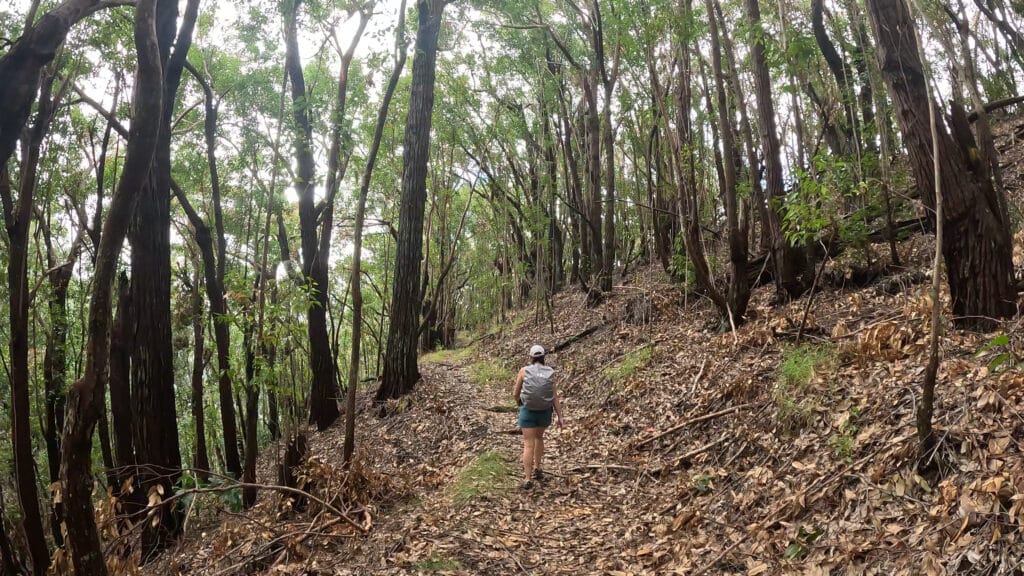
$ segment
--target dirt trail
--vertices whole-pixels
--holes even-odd
[[[489,410],[509,403],[510,387],[506,382],[482,387],[472,383],[463,366],[427,365],[418,395],[455,400],[463,405],[444,424],[438,464],[447,469],[444,482],[429,492],[420,492],[415,512],[386,511],[382,523],[350,559],[368,562],[353,573],[396,574],[431,572],[474,574],[569,574],[606,573],[608,559],[629,552],[631,540],[645,530],[636,523],[641,483],[627,470],[573,470],[578,467],[605,461],[605,455],[580,440],[589,434],[585,422],[573,418],[562,433],[554,426],[547,432],[544,468],[549,472],[548,479],[529,490],[521,489],[521,436],[503,433],[515,428],[515,414]],[[481,454],[493,451],[499,453],[509,473],[498,485],[482,488],[495,490],[460,503],[453,491],[462,471]],[[348,558],[338,558],[339,565],[353,566]]]

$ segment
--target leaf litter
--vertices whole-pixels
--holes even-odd
[[[1024,370],[995,359],[1024,357],[1024,319],[1009,320],[994,334],[965,333],[944,324],[935,427],[941,438],[939,474],[925,478],[917,473],[914,413],[926,359],[930,297],[926,283],[908,282],[894,290],[824,288],[808,316],[804,344],[831,351],[799,388],[780,392],[780,368],[793,349],[805,299],[773,308],[766,290],[754,291],[749,322],[732,333],[717,333],[718,319],[706,301],[686,296],[654,266],[640,269],[599,306],[587,309],[585,293],[557,295],[551,320],[532,310],[455,354],[436,355],[422,364],[423,380],[410,396],[387,405],[388,417],[380,419],[370,390],[361,391],[357,419],[357,463],[349,473],[341,466],[342,425],[312,436],[304,477],[309,491],[363,522],[367,533],[358,532],[313,503],[302,513],[282,505],[280,495],[262,491],[256,508],[240,515],[215,505],[195,514],[179,547],[143,569],[150,574],[279,574],[283,575],[412,574],[758,574],[851,575],[898,574],[1019,574],[1024,561]],[[515,414],[501,408],[511,404],[511,381],[482,381],[481,373],[512,375],[532,343],[563,349],[548,358],[557,371],[569,424],[547,432],[546,481],[531,491],[519,490],[521,442],[515,434]],[[932,238],[915,237],[900,244],[901,253],[918,276],[928,267]],[[492,463],[464,498],[454,487],[484,454]],[[260,456],[259,482],[274,483],[277,446]],[[625,321],[638,296],[651,303],[643,322]],[[805,409],[798,416],[779,408],[787,392]],[[1015,237],[1015,264],[1024,270],[1024,233]],[[839,260],[828,264],[840,276],[844,263]]]

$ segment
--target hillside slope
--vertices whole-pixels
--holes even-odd
[[[232,518],[181,545],[188,551],[160,564],[163,573],[382,574],[454,573],[463,574],[1019,574],[1024,557],[1024,458],[1024,372],[988,370],[996,350],[976,356],[994,336],[946,331],[935,424],[942,436],[939,475],[922,479],[915,471],[914,409],[925,360],[928,308],[927,286],[913,273],[855,291],[826,287],[812,306],[802,346],[793,344],[806,299],[772,310],[763,289],[754,297],[752,320],[734,333],[716,333],[717,320],[706,301],[689,300],[657,270],[646,269],[619,288],[599,308],[586,309],[582,293],[559,296],[551,319],[529,312],[467,348],[424,357],[424,380],[410,397],[391,405],[392,416],[379,419],[368,394],[361,398],[359,420],[360,468],[351,480],[340,473],[340,427],[313,437],[309,474],[315,492],[372,528],[362,535],[314,505],[306,515],[276,513],[279,498],[263,495],[262,511]],[[570,424],[562,433],[551,429],[546,467],[553,477],[537,490],[518,489],[520,438],[512,434],[510,379],[529,345],[538,341],[552,348],[588,331],[550,358],[560,375]],[[919,237],[900,247],[910,262],[927,262],[930,239]],[[1024,346],[1019,318],[1003,328],[1018,355]],[[648,308],[650,321],[626,322],[627,311]]]
[[[380,418],[370,390],[361,392],[358,415],[358,461],[352,473],[341,471],[341,425],[312,437],[304,487],[334,509],[314,503],[297,513],[275,492],[264,490],[254,511],[234,514],[214,498],[191,510],[186,539],[175,550],[144,570],[152,574],[833,574],[1024,574],[1024,371],[995,365],[1008,354],[1024,358],[1024,321],[1019,316],[991,334],[961,333],[945,325],[935,423],[942,439],[934,475],[918,476],[914,414],[926,359],[932,238],[916,235],[898,247],[907,266],[856,288],[847,265],[855,255],[829,262],[816,298],[772,308],[767,288],[754,291],[749,322],[733,332],[718,333],[719,321],[707,301],[687,295],[654,266],[633,273],[598,307],[587,309],[584,294],[571,290],[555,298],[552,317],[530,309],[484,333],[466,337],[465,347],[422,358],[423,380],[409,397],[387,405],[388,417]],[[566,430],[548,432],[547,482],[530,492],[519,489],[521,442],[512,411],[511,378],[533,342],[559,351],[548,356],[558,371],[569,420]],[[1020,120],[998,123],[1007,183],[1018,218],[1024,189]],[[261,460],[260,481],[272,485],[280,450],[270,449]],[[1016,234],[1015,265],[1024,272],[1024,233]],[[805,311],[808,315],[799,345],[796,340]],[[342,510],[362,531],[336,516]]]

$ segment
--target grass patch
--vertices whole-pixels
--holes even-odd
[[[498,360],[494,359],[482,360],[473,364],[469,368],[469,376],[472,382],[479,386],[484,386],[494,384],[507,384],[512,382],[515,377],[515,372],[508,368]]]
[[[440,364],[453,364],[462,362],[469,359],[476,351],[474,347],[470,346],[469,347],[448,349],[442,349],[425,354],[419,358],[422,363]]]
[[[783,359],[777,371],[778,380],[774,393],[778,420],[783,429],[788,432],[794,432],[812,423],[816,399],[808,395],[810,386],[817,375],[827,370],[833,365],[835,358],[835,351],[830,345],[804,345],[788,348],[783,351]]]
[[[420,571],[433,572],[455,571],[463,567],[461,563],[456,560],[434,553],[428,558],[420,561],[415,564],[415,568]]]
[[[653,346],[646,346],[625,354],[618,363],[609,367],[604,370],[604,376],[610,380],[613,384],[620,384],[641,369],[648,365],[653,354]]]
[[[452,496],[456,503],[463,504],[479,498],[492,495],[509,485],[510,469],[500,453],[493,451],[487,451],[478,455],[476,459],[461,471],[452,488]]]

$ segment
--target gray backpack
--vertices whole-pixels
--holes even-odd
[[[521,402],[527,409],[539,411],[551,409],[554,401],[554,388],[552,378],[554,370],[546,365],[537,363],[526,367],[520,395]]]

